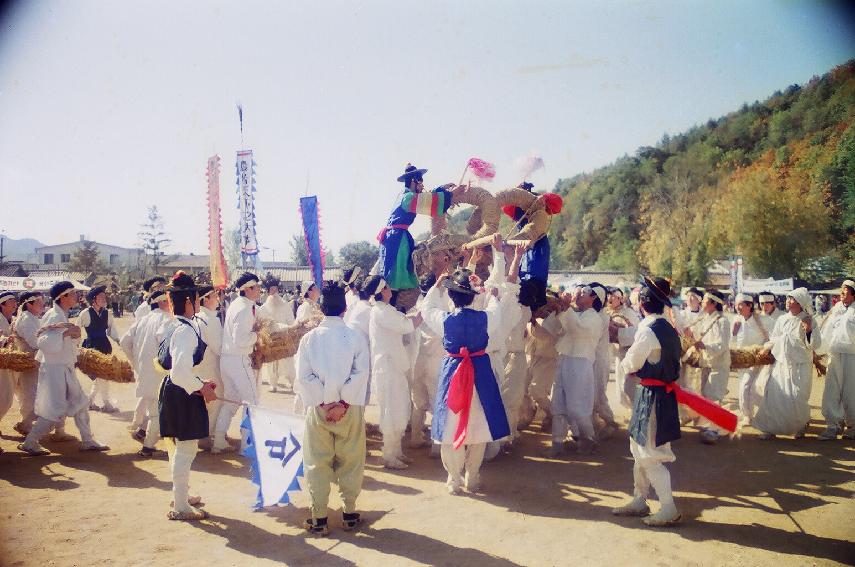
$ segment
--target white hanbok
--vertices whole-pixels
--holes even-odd
[[[855,302],[847,307],[840,301],[829,314],[827,322],[822,327],[829,357],[822,402],[822,412],[828,427],[839,429],[840,422],[845,422],[847,429],[845,434],[847,438],[855,438]]]
[[[804,429],[810,418],[809,400],[812,386],[812,352],[822,342],[818,326],[814,322],[809,340],[803,326],[801,318],[788,313],[779,318],[765,346],[770,349],[775,359],[774,365],[764,367],[762,372],[769,373],[763,400],[752,424],[758,429],[768,434],[797,434]]]
[[[258,317],[271,320],[276,323],[276,328],[280,330],[295,324],[295,317],[291,304],[278,295],[267,296],[264,304],[257,311]],[[260,370],[261,380],[268,382],[272,391],[276,389],[283,378],[288,388],[292,388],[295,374],[294,356],[263,364]]]
[[[756,391],[757,380],[762,367],[758,365],[750,368],[739,369],[737,373],[739,381],[739,395],[738,399],[739,409],[743,416],[749,420],[753,419],[754,412],[761,398]],[[741,314],[735,318],[740,324],[736,334],[733,338],[735,348],[746,348],[765,344],[769,339],[770,330],[764,326],[764,321],[759,318],[757,314],[753,314],[746,320]]]
[[[36,418],[34,409],[38,378],[38,370],[19,373],[16,390],[19,402],[21,417],[21,427],[28,432]],[[38,350],[37,337],[37,332],[41,324],[41,319],[24,309],[13,322],[14,333],[19,337],[19,347],[28,352],[34,353]]]

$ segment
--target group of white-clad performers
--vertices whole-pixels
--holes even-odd
[[[737,295],[735,322],[724,315],[724,294],[690,288],[684,309],[671,309],[671,284],[663,278],[645,277],[628,304],[622,292],[593,282],[547,300],[549,241],[545,235],[533,243],[509,245],[497,234],[487,246],[438,263],[419,282],[413,264],[414,241],[408,229],[418,214],[444,215],[459,187],[452,184],[424,192],[423,170],[409,165],[399,180],[405,188],[380,237],[380,259],[371,274],[349,269],[341,281],[304,282],[298,310],[280,296],[279,283],[246,272],[233,283],[238,294],[219,319],[220,293],[179,271],[170,281],[155,277],[144,284],[147,297],[124,336],[116,336],[102,287],[90,290],[76,326],[67,315],[79,300],[72,282],[59,282],[49,292],[54,305],[46,314],[41,293],[0,293],[0,333],[37,354],[38,373],[0,376],[0,418],[18,395],[22,419],[14,428],[27,438],[17,447],[31,456],[47,454],[39,440],[48,435],[67,440],[65,417],[73,417],[85,451],[107,451],[91,436],[89,408],[114,411],[107,384],[96,381],[88,395],[80,386],[74,368],[80,344],[109,354],[114,338],[135,367],[137,404],[130,430],[142,446],[138,455],[151,458],[160,439],[166,440],[173,485],[170,519],[193,520],[207,517],[200,498],[189,493],[190,469],[199,448],[215,454],[234,451],[239,441],[225,437],[242,404],[258,405],[262,378],[272,390],[293,387],[296,413],[305,414],[304,469],[312,506],[304,528],[316,535],[329,534],[328,501],[332,482],[338,485],[344,506],[341,526],[348,531],[361,523],[355,502],[361,490],[366,454],[365,406],[377,403],[384,467],[405,470],[412,461],[405,448],[428,447],[442,459],[449,494],[479,491],[481,462],[513,449],[516,437],[539,415],[552,440],[544,455],[554,457],[571,450],[589,454],[618,427],[606,393],[613,364],[617,397],[633,412],[628,426],[633,464],[633,499],[612,513],[640,517],[650,526],[671,526],[680,520],[666,463],[676,460],[670,444],[681,437],[681,425],[696,424],[703,442],[714,445],[734,415],[720,407],[727,393],[731,348],[761,345],[773,355],[774,363],[739,370],[738,410],[742,422],[758,429],[762,438],[806,435],[815,353],[828,354],[822,410],[827,426],[818,439],[855,438],[855,281],[844,281],[838,303],[821,322],[814,318],[810,294],[802,287],[786,295],[786,312],[778,310],[774,294]],[[301,338],[296,356],[265,364],[258,372],[250,364],[261,318],[286,328],[316,317],[321,322]],[[421,294],[413,308],[395,306],[399,293],[419,287]],[[493,257],[488,278],[476,277],[473,267],[489,252]],[[682,340],[700,355],[699,368],[686,364]],[[653,487],[661,505],[653,515],[646,502]],[[525,223],[525,210],[506,211],[517,223]],[[424,435],[430,413],[430,437]]]

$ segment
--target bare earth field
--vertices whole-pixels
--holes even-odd
[[[357,533],[340,531],[340,502],[334,495],[330,519],[333,531],[329,538],[308,537],[299,525],[307,515],[305,505],[252,511],[255,494],[246,460],[233,454],[222,457],[200,452],[193,466],[191,493],[203,495],[210,518],[197,524],[167,521],[171,484],[165,453],[149,461],[134,455],[140,446],[126,432],[134,404],[133,385],[112,386],[122,412],[111,415],[91,413],[96,439],[113,447],[107,454],[79,453],[77,442],[45,444],[54,454],[31,459],[15,448],[21,439],[11,426],[19,419],[17,402],[0,424],[0,537],[0,565],[268,565],[475,565],[479,566],[548,565],[831,565],[855,563],[855,442],[818,442],[814,436],[823,428],[818,408],[823,385],[817,378],[812,394],[813,422],[807,440],[760,441],[750,427],[739,440],[723,440],[715,447],[701,445],[695,429],[684,429],[684,438],[673,445],[679,460],[671,466],[676,499],[685,519],[677,528],[664,531],[645,527],[638,519],[612,517],[608,510],[626,499],[632,484],[631,461],[625,428],[588,457],[540,458],[549,440],[534,424],[512,453],[484,465],[481,493],[454,497],[446,494],[442,464],[424,449],[408,451],[417,461],[407,471],[387,472],[380,464],[379,439],[370,438],[364,488],[359,504],[366,522]],[[290,409],[292,395],[267,393],[265,386],[261,405]],[[368,419],[376,418],[376,408],[369,408]],[[119,322],[120,331],[129,324],[127,317]],[[90,381],[85,376],[80,379],[88,392]],[[72,419],[67,430],[76,434]],[[231,436],[238,436],[237,419]]]

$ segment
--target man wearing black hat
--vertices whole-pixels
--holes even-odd
[[[118,342],[119,338],[113,323],[112,317],[107,308],[106,286],[98,286],[89,290],[85,296],[89,307],[81,312],[78,318],[78,324],[87,334],[82,344],[83,348],[91,348],[107,355],[112,354],[112,346],[109,337]],[[90,410],[108,413],[114,413],[118,410],[109,398],[109,381],[95,377],[90,395]],[[100,395],[102,403],[100,408],[96,403],[96,398]]]
[[[43,317],[37,342],[39,350],[36,357],[40,364],[35,409],[38,419],[19,448],[33,456],[48,454],[39,444],[39,439],[66,416],[73,416],[80,433],[83,451],[105,451],[109,448],[98,443],[92,437],[88,410],[89,400],[80,385],[75,372],[81,332],[79,327],[69,322],[68,311],[78,303],[77,293],[72,282],[62,281],[55,284],[49,291],[55,305]]]
[[[12,323],[15,311],[17,307],[17,300],[15,294],[10,291],[0,292],[0,345],[12,338]],[[17,380],[12,370],[0,370],[0,419],[6,414],[11,407],[14,396],[15,385]]]
[[[264,285],[267,291],[267,297],[264,303],[258,310],[258,317],[275,322],[276,329],[281,330],[295,324],[295,315],[291,305],[282,298],[279,292],[280,279],[270,276],[265,280]],[[280,379],[284,378],[287,385],[292,389],[295,371],[293,357],[262,364],[260,372],[262,382],[267,381],[270,392],[276,392]]]
[[[364,412],[368,391],[369,348],[366,338],[359,332],[345,325],[341,317],[346,309],[345,289],[338,283],[330,281],[325,283],[322,291],[321,308],[325,316],[320,325],[302,337],[297,354],[297,373],[295,389],[307,408],[305,432],[303,442],[305,473],[311,500],[311,517],[303,525],[309,532],[318,535],[330,533],[327,521],[330,483],[337,482],[344,506],[343,523],[345,531],[353,529],[361,522],[355,504],[361,490],[366,453]]]
[[[167,280],[162,276],[155,276],[143,282],[144,299],[137,308],[134,313],[134,317],[138,319],[144,316],[150,312],[150,297],[155,291],[162,290]]]
[[[636,393],[629,429],[631,452],[635,461],[633,469],[634,483],[634,498],[629,504],[613,509],[615,515],[645,517],[651,512],[647,504],[650,488],[654,488],[661,505],[659,512],[643,520],[645,524],[656,527],[675,525],[681,518],[672,497],[670,475],[663,463],[676,461],[669,443],[681,437],[676,395],[666,389],[666,384],[675,383],[679,379],[681,348],[679,335],[663,314],[666,306],[670,306],[670,284],[663,278],[644,278],[644,287],[639,294],[640,306],[644,318],[638,326],[634,340],[621,364],[624,373],[636,375],[642,382]]]
[[[396,180],[404,184],[405,188],[399,199],[386,224],[377,237],[380,247],[378,264],[379,269],[376,273],[382,276],[392,290],[412,289],[418,287],[418,280],[416,276],[412,259],[412,253],[415,247],[413,238],[408,229],[419,214],[434,217],[442,216],[452,206],[452,192],[453,184],[447,184],[430,192],[424,193],[423,175],[428,171],[408,164],[404,173]]]
[[[256,303],[261,295],[261,287],[259,277],[249,272],[245,272],[234,282],[239,294],[227,309],[223,331],[222,353],[220,363],[224,392],[222,397],[230,400],[254,404],[258,403],[257,382],[257,372],[252,368],[250,357],[256,343],[257,335],[255,331],[256,315]],[[232,420],[239,408],[235,403],[224,402],[221,408],[214,434],[214,440],[211,452],[215,454],[233,450],[225,438]]]

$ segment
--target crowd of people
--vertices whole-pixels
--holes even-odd
[[[327,509],[331,482],[338,484],[344,505],[342,525],[351,530],[362,521],[356,507],[366,459],[366,431],[382,435],[382,464],[390,470],[407,470],[413,449],[426,447],[443,462],[449,495],[479,491],[481,463],[515,450],[520,432],[537,424],[552,436],[544,456],[593,452],[620,427],[607,396],[610,376],[614,375],[614,399],[633,411],[628,426],[634,479],[632,500],[612,511],[617,515],[640,516],[650,526],[670,526],[681,520],[665,465],[676,460],[671,445],[688,426],[698,427],[702,443],[713,445],[739,421],[760,430],[760,439],[806,436],[814,366],[824,363],[825,377],[822,410],[826,426],[818,440],[855,439],[855,281],[844,280],[836,305],[818,319],[809,293],[802,287],[787,293],[783,312],[770,292],[735,296],[735,316],[727,316],[725,295],[715,290],[687,289],[683,308],[675,308],[669,281],[649,276],[628,293],[593,281],[562,292],[547,291],[538,245],[507,242],[497,234],[487,246],[465,249],[461,257],[440,257],[420,279],[414,274],[407,228],[418,210],[444,212],[451,185],[429,192],[430,206],[422,207],[406,194],[382,235],[380,260],[370,274],[353,267],[338,281],[302,283],[297,298],[282,297],[280,281],[245,272],[234,283],[234,295],[224,310],[222,293],[179,272],[169,281],[160,276],[147,280],[131,326],[121,337],[117,334],[103,286],[91,289],[75,325],[67,315],[79,300],[72,282],[59,282],[49,290],[53,307],[43,315],[45,300],[40,292],[0,293],[0,334],[37,357],[39,370],[27,373],[0,372],[0,418],[10,409],[13,393],[18,395],[21,417],[14,429],[26,437],[18,448],[29,456],[45,455],[41,438],[68,439],[64,419],[73,417],[85,451],[108,451],[91,434],[89,410],[114,411],[108,382],[94,380],[91,392],[84,393],[74,369],[80,345],[108,354],[116,341],[133,365],[137,403],[129,431],[140,444],[139,458],[151,458],[165,439],[173,482],[172,520],[194,520],[206,517],[200,497],[189,494],[190,468],[199,449],[222,455],[246,446],[247,440],[226,437],[242,405],[258,405],[260,383],[294,392],[294,412],[305,416],[303,451],[311,507],[305,528],[318,536],[329,532]],[[262,319],[279,330],[317,322],[301,339],[296,355],[252,369],[251,358]],[[728,391],[732,349],[757,349],[774,361],[738,370],[738,391]],[[419,196],[422,171],[410,166],[400,180]],[[398,305],[399,296],[415,282],[420,295],[413,306]],[[378,405],[378,424],[366,424],[365,406]],[[647,501],[652,486],[661,505],[652,516]],[[733,412],[721,408],[728,394],[738,399]],[[485,279],[474,273],[491,256]]]

